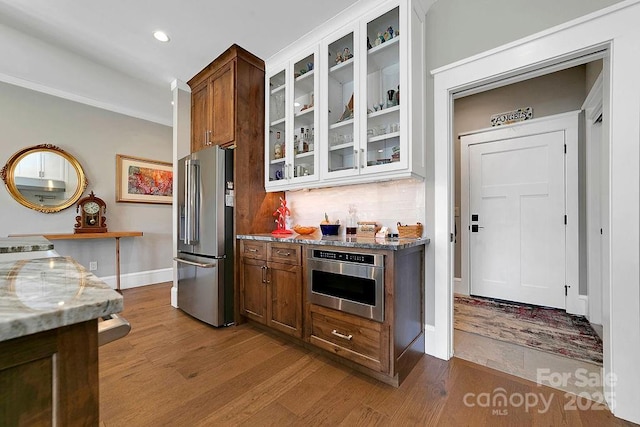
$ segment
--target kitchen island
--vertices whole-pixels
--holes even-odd
[[[122,297],[71,258],[55,256],[52,243],[41,237],[27,238],[0,238],[0,425],[98,425],[98,319],[123,310]]]
[[[310,235],[275,236],[270,234],[251,235],[239,235],[239,282],[236,295],[239,309],[238,322],[246,319],[292,338],[298,343],[391,385],[398,386],[406,377],[424,353],[424,267],[425,247],[430,239],[384,239]]]

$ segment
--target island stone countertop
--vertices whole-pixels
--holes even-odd
[[[18,237],[0,238],[0,254],[7,253],[27,252],[38,251],[46,251],[54,249],[54,245],[47,239],[41,236],[34,236],[30,237]]]
[[[0,341],[7,340],[98,318],[122,311],[124,298],[70,257],[55,257],[13,261],[4,261],[0,255]],[[24,239],[12,239],[10,246],[19,246]]]
[[[290,235],[257,234],[243,235],[237,235],[237,239],[273,242],[293,243],[311,245],[322,245],[343,247],[369,249],[388,250],[399,250],[429,244],[430,239],[424,238],[391,239],[369,238],[362,238],[339,236],[324,236],[316,233],[309,235],[300,235],[295,233]]]

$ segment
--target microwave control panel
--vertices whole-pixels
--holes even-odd
[[[313,252],[313,259],[322,259],[334,261],[346,262],[360,264],[372,265],[376,265],[375,256],[370,254],[364,254],[347,252],[331,251],[322,250],[315,249]]]

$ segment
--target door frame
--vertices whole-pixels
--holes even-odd
[[[453,126],[453,96],[461,91],[501,81],[603,50],[608,54],[604,57],[603,138],[609,152],[608,166],[610,195],[608,207],[609,221],[602,226],[610,238],[608,276],[603,294],[603,312],[604,378],[615,376],[616,381],[606,381],[604,388],[605,397],[613,413],[621,418],[640,423],[640,407],[637,403],[637,386],[640,375],[635,355],[640,353],[640,290],[637,285],[640,281],[640,205],[637,200],[640,189],[640,105],[632,94],[640,94],[640,80],[636,77],[640,64],[640,0],[626,0],[603,9],[522,39],[432,71],[434,80],[433,131],[433,184],[426,194],[433,205],[432,239],[428,252],[427,265],[434,267],[426,276],[426,293],[433,296],[426,303],[426,314],[431,323],[426,326],[426,352],[442,359],[453,357],[453,245],[451,235],[453,231]]]
[[[575,111],[526,121],[506,126],[485,129],[463,133],[459,136],[482,136],[490,134],[497,141],[515,137],[521,137],[550,132],[565,131],[566,154],[564,158],[564,191],[565,213],[567,217],[567,222],[565,230],[565,284],[569,285],[565,302],[565,308],[568,313],[584,315],[586,311],[585,299],[579,297],[579,235],[578,220],[579,216],[578,193],[578,146],[581,112]],[[483,143],[460,137],[461,215],[461,276],[460,287],[455,291],[470,293],[470,271],[469,190],[469,146]]]
[[[607,161],[601,153],[605,150],[602,132],[602,124],[596,125],[596,121],[602,116],[603,108],[603,73],[601,72],[594,83],[582,106],[585,113],[585,133],[584,140],[586,155],[586,205],[587,212],[586,225],[586,237],[588,264],[587,278],[588,300],[588,310],[587,317],[591,323],[602,325],[603,290],[607,287],[604,283],[607,275],[602,266],[609,263],[606,257],[608,245],[606,241],[607,236],[600,233],[603,220],[603,210],[608,207],[608,195],[601,188],[609,184],[603,180],[609,178],[603,174],[603,162]],[[596,137],[594,129],[600,127],[600,135]]]

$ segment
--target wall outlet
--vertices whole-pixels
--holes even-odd
[[[93,271],[97,270],[97,261],[91,261],[89,264],[89,270],[91,271]]]

